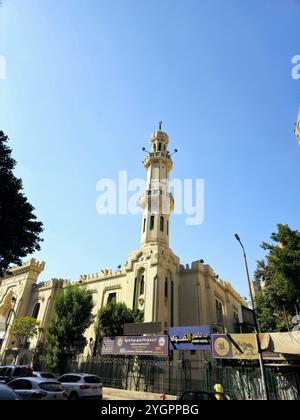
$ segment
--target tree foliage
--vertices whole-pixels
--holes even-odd
[[[144,318],[143,312],[138,310],[132,310],[127,307],[125,303],[111,303],[101,309],[98,314],[98,324],[102,334],[107,337],[114,337],[123,335],[123,328],[124,324],[129,323],[138,323],[143,322]]]
[[[18,343],[19,347],[23,347],[26,348],[29,344],[30,340],[35,337],[38,333],[39,331],[39,327],[40,323],[35,318],[29,317],[22,317],[16,319],[10,329],[10,335],[15,336],[18,341]]]
[[[94,316],[92,315],[93,303],[92,293],[83,287],[78,285],[69,286],[59,293],[55,301],[54,314],[47,330],[46,341],[46,363],[49,368],[57,372],[62,373],[68,370],[74,357],[82,353],[87,343],[84,333],[94,320]]]
[[[34,252],[40,250],[41,234],[43,230],[41,222],[38,222],[36,217],[33,213],[34,209],[25,196],[22,191],[22,181],[14,176],[13,171],[16,165],[15,160],[11,157],[12,151],[7,145],[8,137],[0,130],[0,278],[5,273],[11,264],[21,264],[21,259]]]
[[[278,232],[272,234],[271,238],[274,243],[270,244],[263,241],[262,248],[268,252],[265,260],[259,261],[255,275],[255,279],[261,281],[263,285],[262,292],[258,294],[256,301],[257,313],[261,329],[265,331],[286,331],[288,328],[287,324],[291,325],[291,318],[295,315],[300,302],[300,232],[293,230],[287,225],[278,224]]]

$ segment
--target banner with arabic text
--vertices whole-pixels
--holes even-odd
[[[186,350],[190,351],[197,350],[206,350],[211,351],[211,326],[194,326],[190,327],[169,328],[169,350]]]

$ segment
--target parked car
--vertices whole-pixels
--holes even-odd
[[[187,391],[183,393],[179,399],[179,400],[184,401],[208,401],[227,400],[231,400],[228,396],[223,393],[212,392],[204,391]]]
[[[98,400],[102,400],[103,396],[103,386],[98,377],[94,375],[86,374],[68,373],[58,378],[58,382],[62,384],[67,394],[69,400],[91,399]]]
[[[29,378],[22,378],[16,379],[6,385],[14,390],[17,395],[23,400],[66,400],[67,396],[62,385],[58,382],[53,380],[46,380],[42,378],[27,377]]]
[[[52,379],[56,380],[56,376],[51,373],[35,371],[33,373],[33,377],[47,379]]]
[[[7,401],[20,400],[19,396],[10,388],[6,385],[2,384],[0,384],[0,401]]]
[[[31,371],[33,370],[25,366],[11,365],[9,366],[0,366],[0,383],[2,383],[6,384],[11,381],[18,378],[25,377],[31,377],[33,372]]]

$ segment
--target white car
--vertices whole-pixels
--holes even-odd
[[[98,377],[94,375],[78,373],[69,373],[60,377],[58,380],[62,385],[66,393],[69,400],[80,400],[84,399],[87,400],[103,400],[103,386]]]
[[[52,380],[46,380],[42,378],[37,378],[29,377],[27,378],[22,378],[16,379],[7,384],[7,386],[14,390],[17,395],[23,400],[67,400],[67,395],[63,387],[59,382]]]

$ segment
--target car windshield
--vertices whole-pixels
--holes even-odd
[[[100,382],[99,378],[96,376],[88,376],[84,378],[85,383],[92,384],[99,384]]]
[[[55,379],[55,376],[53,374],[47,373],[42,373],[40,374],[42,378],[49,379]]]
[[[63,388],[61,384],[60,383],[52,382],[44,382],[46,383],[41,383],[39,386],[42,390],[50,392],[62,392],[63,390]]]
[[[10,376],[12,371],[12,369],[11,368],[3,367],[1,368],[0,369],[0,376]]]
[[[29,368],[23,367],[19,367],[21,368],[16,368],[14,372],[14,376],[17,377],[31,377],[32,375],[32,370]]]

